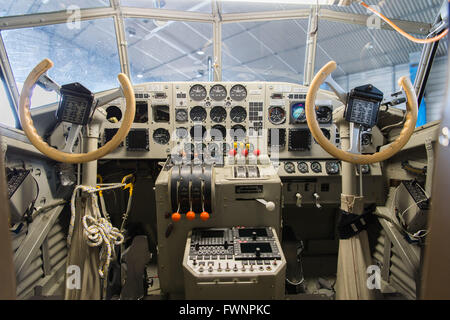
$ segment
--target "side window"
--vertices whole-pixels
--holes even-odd
[[[11,127],[16,127],[16,121],[11,104],[9,95],[6,89],[6,84],[0,70],[0,115],[1,113],[0,120],[0,124],[5,125]]]

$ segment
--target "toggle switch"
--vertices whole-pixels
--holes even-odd
[[[275,203],[271,201],[267,201],[263,199],[257,199],[255,200],[259,202],[264,205],[265,205],[266,209],[269,211],[273,211],[275,208]]]
[[[299,193],[297,193],[296,196],[296,206],[298,207],[302,207],[302,195]]]
[[[319,203],[320,197],[318,193],[314,193],[313,196],[315,200],[315,206],[320,209],[322,208],[321,204]]]

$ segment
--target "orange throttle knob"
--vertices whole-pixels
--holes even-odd
[[[176,212],[172,214],[171,218],[173,222],[177,222],[180,221],[181,217],[181,215],[177,212]]]
[[[192,211],[190,211],[186,213],[186,218],[189,220],[194,220],[195,218],[195,213]]]
[[[200,216],[201,220],[206,221],[210,218],[210,216],[208,212],[205,211],[201,213]]]

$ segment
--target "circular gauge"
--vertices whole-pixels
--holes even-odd
[[[245,139],[246,135],[246,128],[241,125],[236,125],[232,127],[230,131],[230,134],[234,141],[241,141]]]
[[[291,106],[291,116],[294,123],[304,123],[306,120],[305,107],[305,103],[303,102],[298,102],[300,103],[296,103]]]
[[[326,162],[326,170],[327,174],[338,174],[339,172],[339,163],[336,161],[330,161]]]
[[[210,97],[211,99],[216,101],[220,101],[224,100],[227,96],[227,92],[226,88],[222,85],[218,84],[219,85],[214,85],[210,90]]]
[[[309,168],[307,163],[305,162],[298,162],[298,163],[297,167],[300,172],[303,173],[307,173],[309,172]]]
[[[332,108],[328,106],[318,106],[320,107],[316,108],[316,117],[318,122],[321,123],[330,123],[332,119]]]
[[[224,108],[220,106],[216,106],[212,108],[210,112],[210,118],[213,122],[218,123],[224,122],[227,116],[227,112],[226,112],[225,108]]]
[[[194,106],[190,111],[190,117],[192,121],[197,122],[201,122],[205,120],[207,116],[207,112],[206,111],[203,107],[199,106]]]
[[[189,95],[192,100],[196,101],[200,101],[205,99],[207,95],[207,91],[205,87],[201,85],[197,84],[197,85],[192,86],[189,92]]]
[[[364,164],[360,166],[361,168],[362,175],[363,174],[370,174],[370,165],[368,164]]]
[[[204,126],[196,125],[197,126],[193,126],[190,130],[190,135],[192,139],[196,141],[200,141],[204,139],[206,133],[206,129]]]
[[[176,134],[177,138],[183,139],[187,137],[188,133],[188,132],[187,128],[181,127],[177,128],[176,129]]]
[[[330,130],[322,128],[321,129],[321,130],[326,138],[327,138],[329,141],[331,137]]]
[[[284,165],[284,170],[288,173],[290,174],[295,173],[295,165],[291,162],[286,162]]]
[[[236,123],[240,123],[246,120],[247,115],[247,111],[242,107],[240,106],[236,106],[232,108],[230,112],[230,117],[232,121]]]
[[[215,141],[221,141],[225,139],[226,137],[226,129],[224,126],[220,125],[215,125],[211,128],[210,133],[211,139]]]
[[[246,88],[242,85],[238,85],[240,84],[233,86],[230,91],[230,96],[232,100],[236,101],[240,101],[244,100],[247,96],[247,92]]]
[[[188,113],[186,109],[176,109],[175,114],[175,118],[177,122],[186,122],[188,119]]]
[[[167,144],[170,140],[170,134],[167,130],[162,128],[159,128],[155,130],[153,134],[153,138],[156,143],[163,145]]]
[[[106,109],[106,114],[107,112],[106,118],[109,122],[114,123],[115,123],[119,122],[122,118],[122,112],[120,108],[116,106],[112,105],[113,106],[108,106]]]
[[[278,107],[270,107],[269,110],[269,120],[271,123],[276,125],[281,124],[285,122],[286,114],[285,110],[283,108],[276,106]]]
[[[203,154],[206,149],[206,144],[204,143],[198,143],[197,145],[196,143],[195,149],[197,153],[202,154]]]
[[[220,148],[218,144],[214,143],[210,143],[207,148],[208,152],[208,154],[212,157],[216,157],[220,152]]]
[[[187,154],[194,154],[195,152],[195,147],[193,143],[185,143],[184,146],[184,152]]]
[[[322,172],[322,168],[320,163],[316,161],[311,163],[311,170],[316,173],[320,173]]]
[[[372,142],[372,135],[369,133],[363,133],[361,136],[361,144],[364,146],[370,145]]]

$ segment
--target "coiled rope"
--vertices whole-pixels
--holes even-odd
[[[91,215],[87,214],[82,218],[83,228],[83,235],[89,247],[101,247],[100,254],[100,265],[98,271],[101,278],[103,278],[108,271],[111,260],[115,258],[115,246],[123,243],[124,239],[124,235],[120,232],[118,228],[114,227],[109,220],[101,216],[100,210],[98,204],[97,192],[112,189],[124,187],[124,184],[115,184],[107,187],[97,188],[80,185],[75,188],[71,200],[71,216],[67,241],[69,247],[70,247],[74,229],[76,213],[75,202],[79,190],[88,194],[91,199]]]

